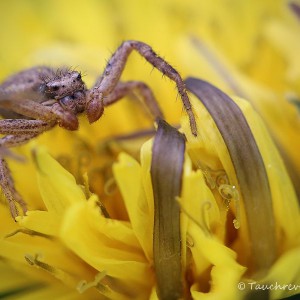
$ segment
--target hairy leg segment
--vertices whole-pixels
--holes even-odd
[[[149,45],[139,41],[125,41],[116,51],[108,62],[102,76],[97,81],[93,89],[91,89],[89,102],[87,108],[87,113],[89,121],[92,122],[100,117],[103,110],[101,107],[103,107],[102,99],[106,97],[113,92],[119,81],[130,53],[134,50],[136,51],[163,74],[176,83],[177,88],[182,100],[185,109],[189,117],[191,130],[193,135],[197,136],[197,128],[195,119],[189,99],[186,90],[184,82],[178,72],[162,58],[155,53]]]
[[[0,149],[4,149],[18,146],[22,145],[26,143],[30,140],[36,137],[45,131],[55,126],[55,123],[47,123],[43,121],[38,120],[14,119],[5,119],[0,121],[0,134],[7,134],[0,139]],[[25,214],[27,210],[27,205],[19,194],[16,190],[14,185],[14,181],[5,158],[1,154],[0,150],[0,184],[4,195],[8,203],[12,217],[14,218],[19,215],[19,208],[21,208],[23,214]]]

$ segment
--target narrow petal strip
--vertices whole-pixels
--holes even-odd
[[[134,232],[149,261],[152,261],[152,241],[148,236],[152,236],[153,228],[153,210],[150,210],[147,201],[147,194],[142,185],[142,168],[133,158],[122,152],[119,157],[119,161],[113,167],[114,175],[118,185],[122,193],[123,197],[128,213],[131,225]],[[149,166],[147,169],[149,173]],[[150,154],[150,149],[148,151]]]
[[[276,256],[275,227],[271,193],[268,178],[262,157],[250,128],[242,112],[232,99],[215,87],[204,81],[193,78],[187,78],[186,83],[187,89],[196,95],[204,105],[212,117],[222,136],[231,158],[236,173],[245,207],[252,252],[254,271],[263,271],[269,268],[275,260]]]
[[[185,139],[183,135],[163,121],[158,121],[158,130],[154,140],[151,168],[151,176],[153,188],[154,202],[154,241],[153,246],[154,258],[154,262],[157,284],[158,295],[160,299],[178,299],[182,297],[183,290],[182,283],[181,256],[180,215],[180,208],[175,198],[180,196],[181,189],[185,147]]]

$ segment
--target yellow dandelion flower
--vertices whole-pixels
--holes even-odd
[[[158,3],[142,1],[54,1],[39,3],[31,0],[0,2],[1,79],[20,69],[38,64],[82,66],[88,86],[92,86],[110,54],[121,41],[132,38],[146,42],[161,53],[187,77],[186,86],[190,93],[198,134],[193,136],[187,116],[180,112],[181,107],[171,100],[176,98],[176,91],[155,71],[149,76],[151,69],[133,54],[122,76],[125,81],[134,79],[149,82],[160,102],[168,123],[159,119],[154,130],[152,121],[135,101],[128,99],[109,108],[99,123],[91,125],[82,116],[79,131],[71,132],[56,128],[15,151],[27,158],[25,164],[8,157],[16,187],[30,208],[25,215],[12,220],[8,208],[1,204],[0,253],[0,298],[16,299],[280,299],[299,294],[300,286],[299,194],[300,189],[299,130],[299,44],[298,39],[300,2],[296,1],[263,1],[256,4],[234,0],[230,5],[224,0],[210,2],[193,0],[188,2],[169,0]]]

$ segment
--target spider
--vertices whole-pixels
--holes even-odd
[[[3,118],[0,122],[0,133],[4,135],[0,140],[0,184],[5,197],[7,199],[12,217],[15,218],[18,214],[18,205],[26,214],[27,208],[26,204],[15,188],[9,168],[4,158],[8,151],[7,148],[18,146],[25,143],[57,125],[68,130],[77,130],[79,125],[77,115],[85,112],[90,123],[97,121],[102,115],[105,107],[114,103],[128,94],[133,90],[137,90],[153,116],[158,119],[164,117],[150,89],[145,83],[138,81],[119,82],[120,77],[131,52],[135,50],[151,64],[166,76],[175,82],[184,106],[189,118],[192,133],[197,136],[196,124],[189,99],[182,79],[178,72],[162,58],[157,55],[148,44],[138,41],[129,40],[122,43],[114,53],[108,62],[102,74],[91,89],[87,89],[81,77],[81,73],[70,69],[64,68],[56,70],[45,66],[40,66],[21,71],[5,80],[0,86],[0,114]]]

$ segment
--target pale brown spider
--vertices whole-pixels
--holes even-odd
[[[135,50],[151,64],[165,75],[175,82],[185,109],[189,117],[192,133],[197,136],[196,124],[184,83],[178,72],[163,59],[156,54],[149,45],[139,41],[124,41],[109,60],[103,73],[91,89],[87,89],[79,72],[68,69],[55,70],[46,66],[35,67],[22,71],[10,77],[0,85],[0,114],[4,119],[0,121],[0,133],[6,135],[0,139],[0,185],[9,205],[11,213],[14,219],[18,214],[17,202],[25,215],[27,209],[26,204],[15,189],[13,180],[3,154],[7,148],[17,146],[25,143],[33,138],[57,125],[69,130],[78,130],[78,121],[77,114],[85,112],[90,123],[94,122],[100,118],[103,113],[104,107],[109,105],[124,97],[134,89],[138,91],[152,114],[156,118],[163,118],[163,115],[149,87],[144,83],[137,81],[120,82],[119,80],[130,53]]]

